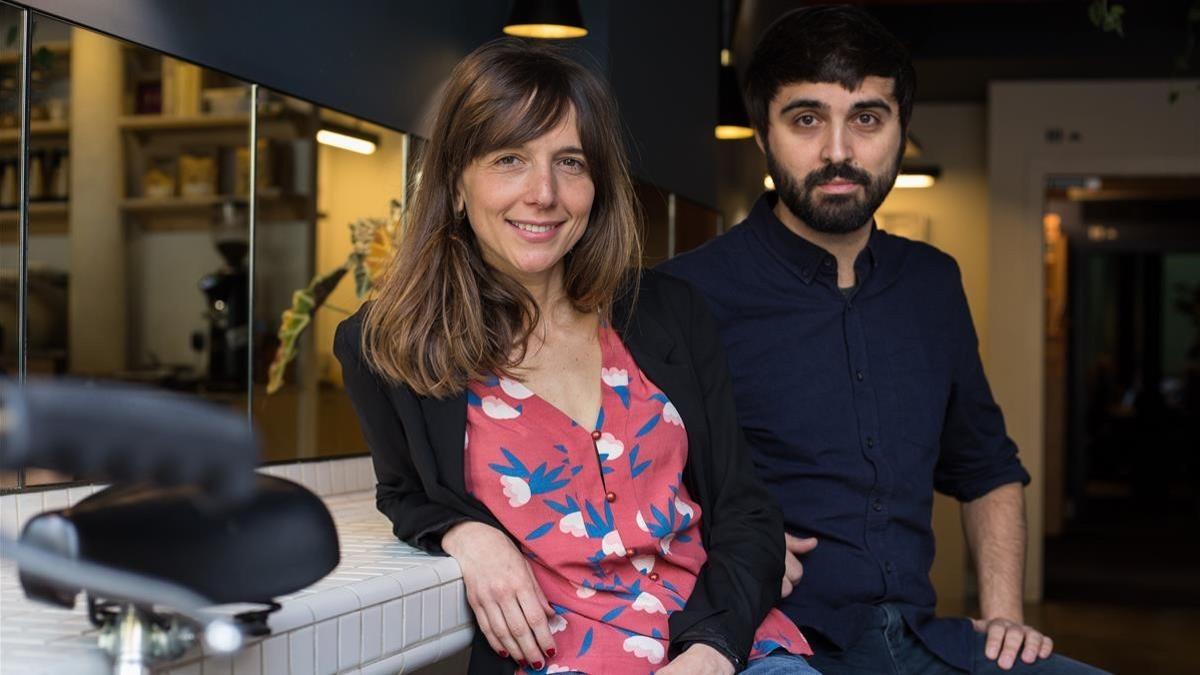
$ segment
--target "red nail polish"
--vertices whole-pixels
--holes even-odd
[[[505,650],[501,650],[497,653],[503,658],[507,658],[509,657],[509,653]]]
[[[517,660],[517,661],[520,666],[524,667],[526,664],[525,660],[521,659]]]
[[[532,668],[535,670],[539,670],[543,667],[541,666],[543,665],[541,661],[537,661],[532,664]]]
[[[555,656],[556,654],[556,649],[554,648],[550,648],[546,650],[546,655],[551,658]]]

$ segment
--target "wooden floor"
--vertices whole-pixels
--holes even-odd
[[[1026,620],[1054,638],[1058,652],[1114,673],[1136,675],[1195,675],[1200,673],[1200,609],[1161,609],[1072,602],[1048,602],[1041,605],[1027,607]]]

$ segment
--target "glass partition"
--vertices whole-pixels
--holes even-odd
[[[255,325],[260,327],[255,344],[254,419],[264,433],[266,461],[281,461],[366,453],[356,417],[342,386],[341,371],[332,350],[336,325],[358,309],[390,255],[403,218],[410,151],[408,136],[354,117],[271,92],[263,92],[259,110],[259,161],[260,175]],[[298,210],[282,213],[274,211],[264,193],[297,201]],[[302,136],[289,137],[280,118],[304,119]]]
[[[21,9],[0,2],[0,35],[4,41],[0,45],[0,377],[16,377],[18,370],[19,237],[17,171],[20,147],[19,143],[21,106],[19,86],[23,70],[23,51],[19,35],[22,18]],[[11,489],[20,486],[17,472],[0,472],[0,489]]]
[[[242,81],[34,13],[29,90],[27,348],[19,355],[10,337],[18,322],[7,301],[0,300],[4,370],[12,370],[22,357],[30,377],[66,377],[134,383],[187,393],[246,412],[249,367],[248,258],[250,87]],[[0,233],[3,297],[14,294],[17,262],[16,197],[7,174],[16,163],[19,114],[10,94],[17,74],[12,48],[0,60],[0,157]],[[34,486],[73,478],[30,468],[23,483]],[[22,12],[0,7],[3,34],[10,35]]]

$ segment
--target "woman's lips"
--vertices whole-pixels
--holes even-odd
[[[523,221],[507,220],[508,224],[514,228],[522,238],[528,241],[539,242],[548,240],[554,237],[557,231],[564,221]]]

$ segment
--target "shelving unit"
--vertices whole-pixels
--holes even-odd
[[[69,135],[69,124],[65,121],[32,121],[30,128],[30,138],[47,137],[65,137]],[[0,132],[0,143],[17,143],[19,139],[20,128],[2,128]]]
[[[70,53],[71,45],[69,40],[43,42],[35,45],[34,50],[35,54],[42,49],[46,49],[51,53],[57,55],[64,55]],[[7,65],[14,65],[18,63],[21,55],[20,51],[13,49],[0,50],[0,66]]]

